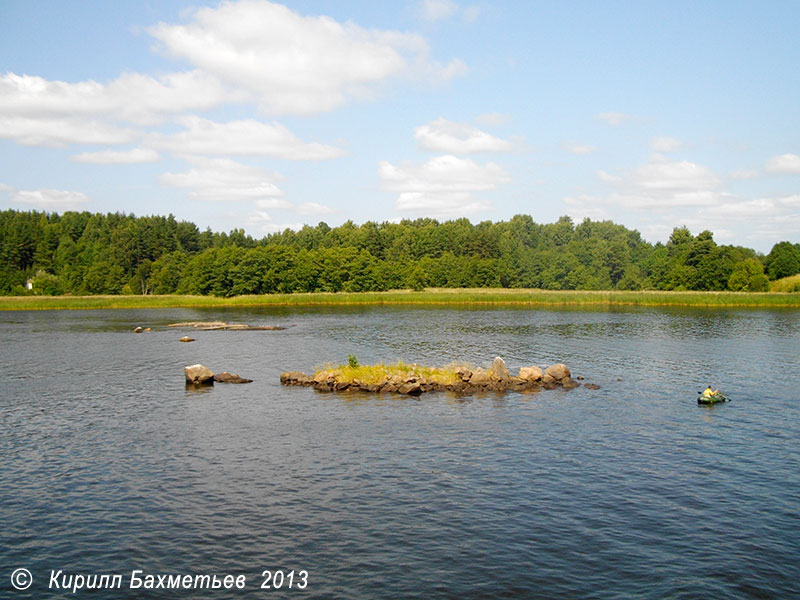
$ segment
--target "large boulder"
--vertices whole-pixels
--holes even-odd
[[[214,377],[214,373],[206,367],[200,364],[199,364],[184,367],[186,381],[193,384],[200,384],[213,383]]]
[[[519,373],[519,378],[531,382],[537,382],[542,380],[543,374],[541,370],[538,366],[531,366],[529,367],[524,367],[520,368]]]
[[[412,382],[407,382],[400,386],[398,392],[402,394],[417,396],[422,393],[422,387],[418,381],[414,381]]]
[[[554,381],[561,381],[570,378],[571,374],[569,368],[565,365],[561,363],[557,363],[546,368],[545,373],[546,376],[550,376]]]
[[[470,378],[469,383],[473,385],[482,385],[490,383],[490,378],[489,374],[482,368],[478,366],[473,372]]]
[[[491,367],[490,376],[492,380],[506,382],[510,379],[510,374],[503,359],[499,356],[494,359]]]

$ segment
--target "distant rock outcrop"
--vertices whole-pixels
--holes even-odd
[[[237,323],[229,323],[218,321],[211,322],[193,321],[183,322],[168,324],[167,327],[188,327],[205,331],[223,330],[240,331],[265,331],[282,330],[286,328],[279,326],[259,326]]]

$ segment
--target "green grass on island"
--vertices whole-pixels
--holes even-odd
[[[229,297],[176,295],[50,296],[12,296],[0,297],[0,310],[124,309],[250,307],[379,306],[383,305],[412,306],[453,306],[457,307],[504,306],[515,307],[602,306],[766,307],[800,307],[800,294],[777,291],[756,293],[752,292],[644,291],[561,291],[487,288],[477,289],[446,289],[438,288],[421,291],[400,290],[384,292],[295,293],[291,294],[249,295]]]
[[[336,366],[330,365],[325,365],[315,370],[312,377],[324,372],[330,374],[339,382],[353,383],[357,381],[363,384],[375,384],[387,381],[393,377],[405,378],[411,376],[419,378],[424,378],[428,381],[443,385],[452,385],[461,381],[459,376],[456,372],[456,368],[463,365],[454,364],[442,367],[425,366],[400,362],[393,364],[382,363],[373,365],[360,365],[356,360],[349,363]]]

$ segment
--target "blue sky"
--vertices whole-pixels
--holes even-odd
[[[551,222],[562,216],[611,220],[639,230],[648,241],[666,241],[674,226],[686,225],[695,233],[710,228],[719,243],[735,243],[766,252],[779,240],[800,241],[800,44],[800,3],[772,1],[571,2],[418,0],[388,2],[144,1],[1,0],[0,7],[0,208],[169,214],[222,232],[240,226],[253,236],[323,220],[332,225],[421,217],[505,220],[518,213],[531,214],[537,222]]]

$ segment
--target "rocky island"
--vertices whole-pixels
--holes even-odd
[[[351,364],[317,370],[313,375],[295,371],[281,373],[280,380],[282,384],[290,386],[309,386],[322,392],[359,391],[373,393],[396,393],[410,395],[419,395],[425,392],[438,391],[448,391],[466,394],[483,391],[535,391],[560,387],[571,389],[582,385],[574,380],[568,367],[560,363],[549,366],[543,371],[537,366],[521,367],[517,375],[511,375],[502,358],[496,357],[489,368],[458,365],[443,367],[425,367],[420,365],[399,363],[392,365],[365,365]],[[589,383],[587,387],[598,388]]]

